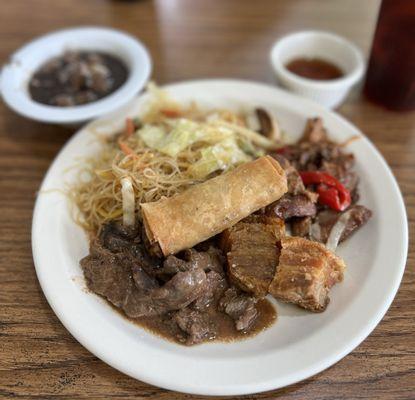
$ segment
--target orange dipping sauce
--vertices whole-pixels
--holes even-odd
[[[328,80],[337,79],[345,75],[340,68],[333,64],[329,62],[322,59],[316,58],[299,58],[291,61],[287,64],[285,66],[289,71],[293,73],[302,77],[314,80]]]

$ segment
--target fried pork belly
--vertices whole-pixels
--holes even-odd
[[[228,268],[228,275],[232,283],[239,288],[258,297],[264,297],[268,292],[269,286],[275,274],[275,270],[278,263],[279,253],[279,247],[278,242],[285,233],[284,221],[276,217],[271,217],[264,215],[252,215],[231,228],[226,230],[222,235],[222,247],[227,254]]]
[[[330,251],[323,244],[297,237],[286,237],[281,239],[281,253],[279,259],[279,264],[274,278],[269,287],[269,292],[276,298],[299,306],[314,312],[321,312],[325,310],[330,300],[328,296],[330,288],[336,283],[342,281],[345,268],[345,264],[343,260]]]

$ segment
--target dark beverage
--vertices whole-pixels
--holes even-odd
[[[386,107],[395,110],[415,110],[415,0],[383,0],[381,5],[366,78],[365,93],[369,99]]]

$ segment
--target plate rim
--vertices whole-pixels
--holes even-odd
[[[32,226],[32,251],[37,276],[43,292],[49,304],[57,317],[73,337],[89,351],[106,363],[116,369],[136,379],[167,389],[191,394],[208,395],[239,395],[257,393],[276,389],[290,385],[308,378],[328,368],[340,360],[356,348],[374,329],[385,315],[397,293],[405,268],[408,249],[408,226],[406,210],[402,195],[397,182],[390,168],[381,154],[370,140],[353,124],[337,113],[313,102],[264,83],[247,80],[231,79],[203,79],[177,82],[162,86],[166,91],[182,85],[216,84],[249,85],[268,90],[272,89],[282,95],[310,106],[314,111],[327,115],[331,114],[343,124],[347,125],[349,129],[360,134],[378,160],[383,166],[394,188],[403,218],[406,222],[402,226],[403,240],[397,273],[389,291],[386,296],[382,297],[383,301],[376,313],[367,324],[359,329],[360,334],[348,341],[346,345],[342,345],[341,349],[324,360],[314,363],[312,367],[287,376],[283,382],[276,383],[277,379],[255,384],[237,385],[215,388],[208,387],[200,388],[193,385],[174,382],[163,376],[149,376],[143,371],[132,371],[113,357],[99,351],[96,346],[86,339],[81,330],[74,326],[69,315],[57,307],[54,299],[49,291],[47,280],[41,270],[39,248],[38,244],[39,212],[42,201],[42,196],[37,197],[33,213]],[[68,146],[92,124],[104,118],[93,121],[82,127],[68,140],[55,157],[43,179],[39,191],[44,187],[57,161]],[[142,94],[136,98],[141,98]]]

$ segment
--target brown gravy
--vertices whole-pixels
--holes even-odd
[[[341,69],[332,63],[319,58],[299,58],[293,60],[286,64],[286,68],[291,72],[302,77],[315,80],[328,80],[337,79],[343,76],[344,74]]]
[[[228,342],[252,337],[258,334],[273,325],[277,319],[277,313],[275,307],[266,299],[260,299],[257,303],[258,317],[248,331],[236,331],[233,320],[227,315],[218,311],[213,307],[208,308],[208,312],[210,317],[217,329],[217,336],[209,340],[214,341]],[[181,335],[183,334],[175,324],[165,322],[169,319],[169,315],[165,315],[154,317],[144,317],[133,319],[128,317],[119,309],[108,302],[109,305],[126,319],[132,322],[136,325],[158,336],[173,342],[181,344],[185,342],[184,337],[181,341]]]

